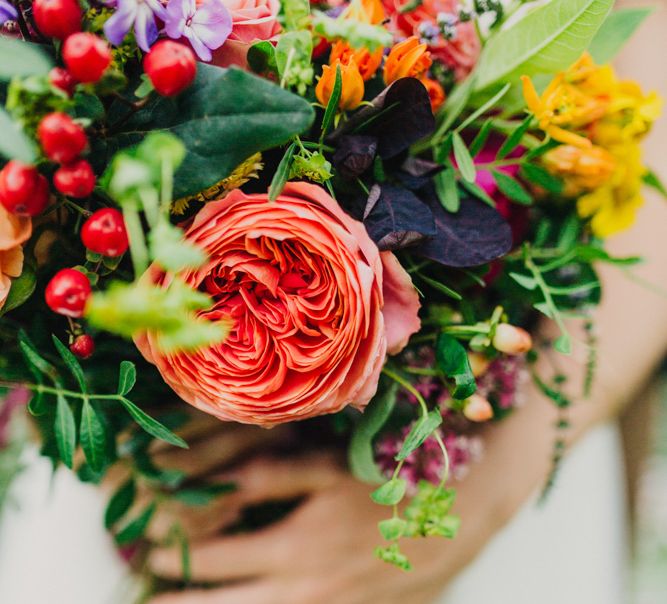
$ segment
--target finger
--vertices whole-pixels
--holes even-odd
[[[282,592],[281,586],[273,580],[260,580],[227,587],[203,590],[188,590],[181,592],[165,593],[152,598],[149,604],[278,604],[287,601],[278,593]]]

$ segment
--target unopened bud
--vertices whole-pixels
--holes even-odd
[[[477,352],[471,351],[467,353],[472,372],[474,377],[479,377],[483,375],[487,370],[490,364],[490,360],[484,355]]]
[[[466,401],[463,412],[465,417],[469,420],[475,422],[484,422],[493,418],[493,409],[489,401],[485,398],[478,394],[474,394]]]
[[[524,353],[528,351],[532,348],[532,339],[529,333],[523,329],[506,323],[502,323],[497,326],[492,343],[495,349],[501,352],[512,355]]]

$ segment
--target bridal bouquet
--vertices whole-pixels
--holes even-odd
[[[520,403],[521,380],[532,379],[562,412],[554,437],[554,466],[562,455],[568,405],[560,376],[540,377],[533,364],[543,347],[532,344],[539,319],[554,321],[560,335],[543,346],[569,355],[572,343],[566,320],[573,317],[587,322],[590,387],[595,365],[595,334],[589,313],[601,298],[598,262],[630,267],[640,258],[610,256],[604,239],[631,226],[642,204],[643,184],[667,192],[642,159],[641,141],[661,111],[659,97],[616,75],[609,62],[649,12],[643,9],[612,11],[613,0],[477,1],[439,0],[68,0],[0,0],[0,339],[0,428],[13,409],[27,403],[45,455],[95,484],[119,464],[131,472],[110,501],[105,520],[120,545],[139,543],[159,506],[172,499],[204,506],[234,486],[194,481],[181,471],[160,469],[150,459],[157,439],[183,448],[188,404],[223,421],[270,427],[289,422],[348,450],[349,468],[359,479],[378,484],[371,499],[388,508],[375,555],[404,569],[410,566],[398,543],[404,537],[456,535],[453,485],[484,451],[480,424],[503,420]],[[154,494],[140,510],[135,503],[139,486]]]

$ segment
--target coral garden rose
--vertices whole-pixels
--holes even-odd
[[[405,10],[410,5],[416,4],[409,0],[384,0],[384,6],[390,21],[390,29],[400,38],[415,35],[421,38],[422,31],[427,27],[437,33],[437,19],[440,14],[456,15],[460,9],[461,3],[457,0],[424,0],[416,5],[415,10]],[[429,50],[434,61],[441,62],[453,70],[457,81],[464,79],[473,69],[479,57],[481,50],[481,44],[476,32],[474,22],[463,22],[456,25],[456,34],[453,39],[447,40],[441,35],[436,35],[429,43]]]
[[[30,236],[32,232],[31,219],[27,217],[18,216],[7,212],[4,207],[0,204],[0,308],[4,307],[11,285],[11,279],[21,275],[23,264],[23,254],[21,246]]]
[[[399,352],[420,326],[418,298],[410,278],[391,252],[379,252],[361,223],[348,216],[321,187],[304,183],[289,183],[275,202],[269,202],[267,194],[246,195],[237,189],[222,200],[208,203],[187,227],[186,239],[202,247],[210,256],[205,266],[179,275],[191,286],[210,293],[215,303],[200,315],[212,321],[232,321],[231,331],[225,342],[189,353],[166,354],[158,351],[154,334],[148,332],[137,339],[137,345],[147,359],[155,364],[165,380],[186,402],[221,419],[266,426],[336,412],[348,405],[362,409],[374,395],[385,356]],[[157,267],[149,275],[157,282],[167,278]]]

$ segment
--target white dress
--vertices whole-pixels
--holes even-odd
[[[614,426],[605,426],[592,431],[567,457],[555,488],[545,506],[528,503],[509,525],[490,542],[485,550],[453,583],[437,604],[618,604],[624,603],[625,533],[623,478],[619,438]],[[18,506],[9,506],[0,522],[0,604],[131,604],[133,583],[102,526],[104,502],[95,488],[81,484],[68,471],[60,470],[51,482],[49,463],[30,450],[28,468],[16,481],[12,494]]]

